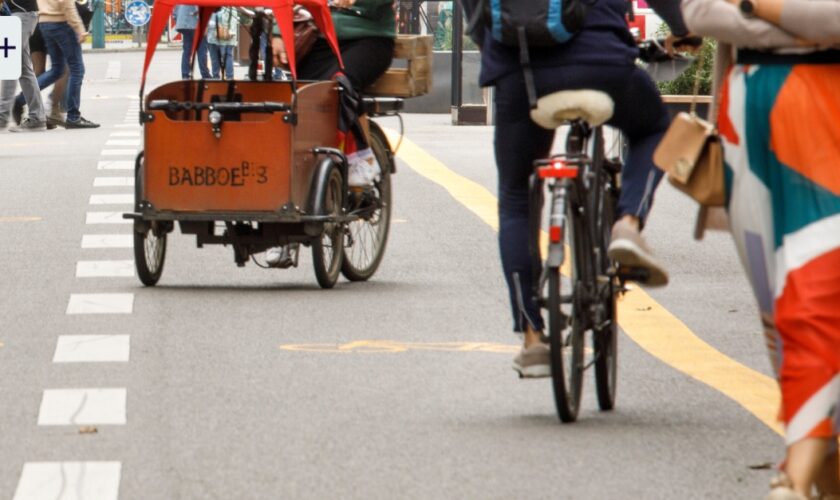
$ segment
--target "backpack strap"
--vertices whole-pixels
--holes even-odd
[[[534,110],[537,106],[537,94],[535,86],[535,82],[533,72],[531,66],[525,27],[519,26],[517,31],[519,42],[519,50],[520,64],[522,68],[530,108]]]

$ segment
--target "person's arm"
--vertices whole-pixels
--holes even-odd
[[[67,22],[76,34],[80,44],[86,36],[86,31],[83,23],[79,15],[75,4],[75,0],[60,0],[62,10]]]
[[[720,41],[741,47],[761,49],[772,48],[795,47],[801,45],[795,36],[769,22],[757,17],[749,18],[742,15],[738,7],[726,0],[682,0],[682,9],[683,17],[687,27],[691,32],[699,35],[712,37]]]
[[[653,8],[657,15],[665,21],[670,28],[673,35],[677,37],[684,37],[690,33],[683,20],[680,8],[680,0],[648,0],[648,5]]]
[[[755,5],[755,15],[780,27],[800,38],[821,43],[833,43],[840,42],[840,1],[780,0],[756,0]]]

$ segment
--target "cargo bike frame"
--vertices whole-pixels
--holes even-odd
[[[144,130],[144,148],[135,161],[135,211],[124,216],[133,220],[135,262],[139,278],[146,286],[156,285],[163,271],[168,236],[177,224],[183,234],[195,235],[198,248],[208,244],[231,245],[236,265],[243,266],[257,254],[273,247],[289,245],[296,253],[300,245],[311,247],[317,282],[326,289],[334,286],[341,272],[351,281],[370,279],[381,262],[390,228],[391,174],[395,172],[393,155],[383,131],[367,117],[398,114],[402,106],[402,98],[368,98],[364,100],[366,115],[359,120],[383,172],[370,190],[351,190],[347,185],[347,161],[338,144],[339,86],[336,82],[304,82],[296,79],[293,54],[289,54],[293,78],[288,81],[220,81],[188,80],[166,83],[144,96],[145,78],[155,45],[148,44],[141,88],[140,121]],[[323,32],[333,33],[327,3],[308,0],[301,2],[310,9]],[[290,34],[291,1],[259,2],[271,7],[282,31]],[[166,0],[157,0],[148,40],[156,40],[161,16],[168,16]],[[190,1],[200,7],[201,27],[218,5],[215,0]],[[334,37],[327,36],[340,60]]]

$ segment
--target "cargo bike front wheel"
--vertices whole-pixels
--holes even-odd
[[[152,286],[156,285],[162,274],[165,262],[167,242],[167,233],[171,230],[170,223],[159,221],[146,221],[134,219],[133,241],[135,264],[139,279],[145,286]],[[135,200],[140,200],[139,191],[142,187],[144,169],[143,154],[141,153],[136,160],[135,171]],[[134,209],[139,213],[142,207],[138,205]]]

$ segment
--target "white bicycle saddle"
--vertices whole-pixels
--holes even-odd
[[[538,99],[536,108],[531,110],[530,114],[533,121],[545,129],[554,130],[568,121],[580,119],[595,127],[602,125],[612,117],[614,109],[614,103],[610,96],[602,91],[590,90],[568,90],[555,92]]]

